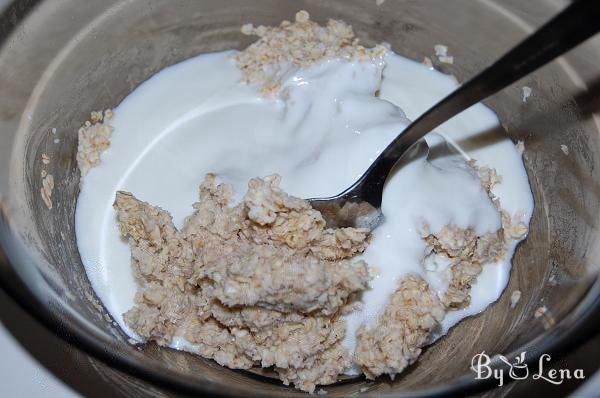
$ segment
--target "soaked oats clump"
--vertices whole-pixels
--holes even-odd
[[[90,169],[97,166],[100,162],[100,155],[110,147],[110,140],[113,129],[109,124],[114,114],[108,109],[104,111],[91,112],[90,118],[78,131],[78,149],[76,157],[77,163],[82,177],[85,176]]]
[[[275,175],[251,180],[248,185],[248,191],[239,205],[231,206],[232,188],[226,184],[216,184],[214,175],[208,175],[200,188],[200,198],[181,230],[176,229],[168,212],[139,200],[128,192],[117,192],[115,205],[122,234],[128,238],[132,252],[132,265],[141,286],[136,296],[136,306],[125,314],[126,323],[141,337],[168,346],[173,338],[180,335],[195,345],[195,352],[228,367],[246,369],[254,366],[273,367],[283,381],[307,391],[314,391],[315,385],[331,383],[349,366],[351,356],[341,344],[346,325],[337,317],[351,297],[367,288],[371,277],[366,263],[356,257],[368,246],[367,230],[353,228],[327,229],[321,214],[310,207],[308,201],[287,195],[279,187],[280,177]]]
[[[254,26],[250,24],[244,25],[241,30],[243,34],[248,35],[259,36],[258,40],[236,55],[236,60],[241,71],[243,80],[247,83],[258,83],[261,87],[261,92],[265,95],[274,95],[279,92],[282,78],[292,68],[306,68],[324,60],[338,58],[353,60],[370,60],[377,59],[382,60],[387,50],[384,45],[378,45],[369,49],[359,44],[359,40],[355,38],[352,27],[343,21],[330,19],[324,27],[310,20],[309,14],[305,11],[301,11],[296,14],[294,22],[284,21],[277,27]]]

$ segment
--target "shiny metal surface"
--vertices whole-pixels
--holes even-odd
[[[318,198],[308,199],[312,207],[322,214],[327,226],[336,228],[347,227],[364,228],[371,231],[384,222],[386,216],[382,213],[381,204],[383,189],[383,185],[374,187],[374,192],[365,191],[366,187],[373,174],[369,174],[370,169],[353,185],[341,194],[328,198]],[[393,172],[414,159],[428,156],[430,150],[427,142],[423,139],[413,146],[408,148],[399,158],[393,159],[394,165],[390,171]],[[390,173],[386,172],[373,177],[375,185],[384,183]]]
[[[207,1],[111,0],[88,2],[75,0],[19,1],[0,18],[0,246],[0,281],[23,306],[62,337],[119,370],[181,390],[216,395],[251,396],[284,396],[301,395],[292,389],[245,372],[227,370],[211,361],[153,346],[137,348],[130,346],[118,328],[110,322],[90,287],[78,255],[73,226],[79,176],[75,166],[77,130],[91,111],[115,106],[135,87],[161,68],[202,52],[244,47],[251,40],[238,32],[241,23],[276,24],[304,7],[319,22],[331,17],[342,18],[353,25],[357,34],[367,45],[387,40],[396,52],[417,60],[432,56],[435,43],[448,44],[455,58],[454,65],[436,64],[441,71],[454,74],[460,82],[482,69],[565,4],[558,1],[388,0],[378,7],[373,0],[245,0]],[[511,138],[525,141],[525,160],[537,204],[529,237],[517,250],[510,284],[505,293],[489,310],[460,324],[438,343],[425,351],[418,364],[395,380],[355,381],[327,387],[328,395],[371,394],[400,396],[464,393],[491,387],[490,383],[474,380],[468,369],[472,355],[481,351],[510,355],[525,349],[532,354],[561,352],[598,330],[600,291],[597,275],[600,252],[600,137],[598,127],[600,76],[596,63],[600,56],[600,43],[596,39],[485,102],[500,116]],[[55,176],[54,209],[48,211],[40,197],[41,152],[52,158],[48,171]],[[148,392],[146,383],[113,370],[104,372],[139,396]],[[548,330],[533,314],[541,304],[549,308]],[[524,292],[518,308],[510,310],[509,295],[515,288]],[[492,145],[497,131],[482,135],[479,145]],[[534,90],[527,103],[522,103],[521,87],[527,85]],[[54,144],[51,129],[56,127],[60,145]],[[568,144],[568,156],[560,149]]]

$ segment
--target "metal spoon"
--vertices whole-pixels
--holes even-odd
[[[600,29],[600,0],[580,0],[574,2],[534,33],[502,57],[492,65],[448,95],[413,122],[389,144],[367,170],[350,188],[333,197],[309,199],[311,205],[322,213],[329,227],[357,227],[373,229],[383,222],[381,207],[382,197],[385,181],[396,164],[413,146],[418,155],[427,154],[428,148],[422,138],[432,130],[466,109],[492,95],[549,62],[597,33]]]

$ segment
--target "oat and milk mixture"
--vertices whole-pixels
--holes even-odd
[[[239,192],[227,181],[232,171],[207,170],[196,178],[202,181],[194,206],[177,223],[170,212],[137,196],[134,183],[130,193],[117,187],[114,203],[120,233],[129,244],[131,268],[137,285],[132,307],[123,314],[124,325],[137,340],[185,349],[231,368],[272,367],[284,383],[312,393],[317,385],[333,384],[341,374],[363,373],[370,379],[383,375],[396,376],[416,361],[422,349],[460,319],[447,320],[472,306],[472,290],[485,268],[509,266],[513,248],[526,235],[529,211],[506,210],[494,190],[503,183],[495,169],[472,159],[430,165],[425,158],[415,165],[420,173],[439,173],[446,180],[442,167],[449,167],[451,177],[465,186],[476,206],[474,218],[466,208],[464,216],[438,217],[442,222],[435,225],[434,219],[411,213],[414,226],[403,232],[415,246],[414,263],[380,290],[385,297],[373,299],[382,271],[402,267],[402,252],[396,261],[384,252],[385,261],[376,255],[381,242],[393,235],[385,225],[372,232],[354,228],[328,229],[322,216],[305,200],[284,192],[287,170],[277,170],[245,180],[246,192]],[[284,21],[279,27],[243,25],[242,33],[260,38],[245,50],[232,55],[241,85],[251,87],[266,101],[302,99],[302,85],[296,90],[288,88],[290,76],[299,73],[295,81],[312,81],[313,75],[301,75],[315,65],[339,62],[375,64],[373,79],[380,79],[388,50],[383,45],[368,49],[359,44],[348,24],[331,19],[324,27],[310,21],[308,13],[300,11],[293,22]],[[78,161],[82,177],[100,163],[101,155],[111,146],[112,111],[96,112],[79,132]],[[404,114],[372,96],[375,89],[367,88],[369,102],[376,101],[398,120],[406,120]],[[374,305],[380,307],[368,322],[359,315]],[[475,292],[481,310],[497,298],[481,299],[482,293]],[[390,224],[396,219],[388,209],[385,195],[383,210]],[[346,126],[352,125],[352,118],[338,109]],[[470,224],[487,217],[487,226]],[[83,180],[83,195],[93,179]],[[353,104],[341,93],[338,102]],[[310,121],[311,108],[301,112]],[[85,263],[86,247],[79,245]],[[445,209],[436,203],[431,204],[440,212]],[[186,341],[179,347],[174,341]]]

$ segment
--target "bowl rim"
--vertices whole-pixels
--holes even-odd
[[[17,270],[35,262],[22,248],[22,242],[11,232],[9,219],[0,200],[0,287],[24,310],[49,331],[68,343],[99,360],[108,366],[171,391],[186,393],[203,394],[220,397],[233,397],[240,396],[234,391],[227,391],[212,383],[208,384],[199,382],[199,379],[183,376],[164,368],[158,373],[157,369],[107,346],[94,337],[92,329],[78,323],[76,319],[65,319],[39,294],[31,290]],[[505,356],[513,358],[523,351],[534,354],[526,357],[524,364],[531,365],[536,363],[542,354],[550,354],[554,361],[600,332],[600,277],[596,276],[595,280],[581,301],[562,319],[550,329],[544,331],[537,337]],[[476,379],[473,374],[466,373],[445,384],[431,387],[419,391],[409,390],[405,392],[377,394],[378,396],[397,397],[407,396],[418,397],[435,397],[447,395],[464,395],[477,393],[493,388],[496,384],[495,379]],[[0,9],[0,26],[4,27],[0,34],[0,46],[9,37],[15,27],[21,23],[43,0],[12,0],[4,10]],[[513,381],[508,375],[508,367],[494,364],[492,368],[500,370],[508,383]],[[243,395],[261,397],[269,394],[263,391],[250,393],[244,390]]]

